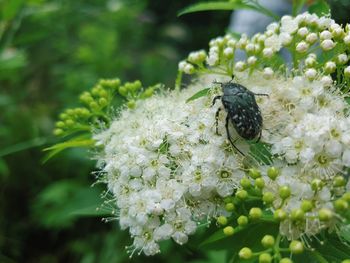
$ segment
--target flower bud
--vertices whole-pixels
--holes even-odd
[[[296,221],[303,221],[305,218],[305,214],[303,210],[301,209],[295,209],[291,211],[291,220]]]
[[[55,129],[53,132],[53,133],[55,136],[59,136],[63,134],[64,132],[62,129],[58,128],[59,129]]]
[[[260,253],[259,259],[259,263],[268,263],[272,262],[272,258],[270,254],[266,253],[262,253],[261,255]]]
[[[224,49],[223,54],[226,59],[230,59],[233,58],[234,54],[234,50],[230,47],[228,47]]]
[[[240,61],[236,62],[235,66],[235,70],[239,72],[241,72],[245,70],[246,66],[246,65],[243,61]]]
[[[326,30],[325,30],[321,32],[320,35],[320,39],[322,40],[331,39],[332,37],[332,33],[330,31]]]
[[[255,181],[255,186],[259,188],[259,189],[263,189],[265,185],[265,181],[261,178],[257,178]]]
[[[264,57],[267,58],[271,58],[274,54],[273,50],[270,48],[264,48],[262,52]]]
[[[275,167],[269,167],[267,171],[267,175],[271,180],[275,180],[279,174],[280,173],[279,169],[278,169]]]
[[[239,257],[242,259],[250,259],[253,255],[253,254],[250,248],[246,247],[242,248],[239,252]]]
[[[248,222],[248,217],[247,217],[243,215],[242,215],[237,218],[237,222],[239,226],[245,226],[247,225],[249,221]]]
[[[346,45],[349,45],[350,43],[350,34],[347,34],[344,38],[343,40]]]
[[[232,226],[228,226],[223,229],[223,233],[227,236],[232,236],[234,233],[234,228]]]
[[[130,109],[134,109],[136,107],[136,103],[135,100],[130,100],[129,102],[128,100],[127,107]]]
[[[310,44],[314,44],[317,40],[318,38],[316,33],[311,33],[306,36],[306,41]]]
[[[331,77],[329,76],[323,76],[321,79],[321,81],[324,87],[331,87],[333,83],[333,81]]]
[[[301,204],[301,210],[305,212],[307,212],[311,211],[313,207],[313,203],[309,200],[303,200]]]
[[[300,37],[304,37],[309,33],[307,28],[306,27],[302,27],[298,29],[297,33]]]
[[[241,186],[245,189],[247,189],[251,187],[251,180],[250,182],[249,178],[245,177],[243,177],[240,181]]]
[[[347,211],[349,207],[348,201],[347,203],[346,201],[342,199],[339,199],[334,202],[334,208],[337,209],[335,210],[340,212]]]
[[[255,56],[251,56],[247,59],[247,63],[250,65],[254,65],[257,61],[257,58]]]
[[[334,72],[336,69],[336,64],[334,62],[330,61],[325,63],[325,67],[324,68],[326,73],[330,74]]]
[[[265,235],[262,239],[261,242],[263,246],[263,247],[268,248],[270,248],[274,246],[275,242],[275,238],[273,236],[269,235]]]
[[[254,179],[261,177],[261,173],[258,169],[254,168],[250,168],[252,169],[249,169],[249,173],[248,173],[250,177],[252,177]]]
[[[325,208],[321,208],[318,213],[319,220],[322,221],[327,221],[331,220],[333,216],[333,212],[329,209]]]
[[[337,63],[340,63],[338,64],[343,65],[347,63],[348,61],[348,57],[347,55],[343,53],[343,54],[338,55],[337,58]]]
[[[283,186],[279,188],[279,195],[282,199],[286,199],[290,197],[291,194],[291,190],[289,186]]]
[[[346,77],[350,77],[350,66],[347,66],[344,70],[344,76]]]
[[[321,43],[321,47],[324,51],[328,51],[333,49],[335,47],[335,43],[330,39],[325,39],[327,40],[323,40]]]
[[[350,203],[350,192],[346,192],[348,193],[343,194],[342,199]]]
[[[262,215],[262,210],[260,208],[254,207],[250,209],[249,214],[250,219],[255,220],[260,219]]]
[[[299,53],[304,53],[308,50],[309,46],[309,44],[304,41],[299,42],[296,46],[296,51]]]
[[[291,242],[289,246],[290,249],[293,254],[300,254],[304,251],[304,247],[302,243],[302,242],[295,240],[291,241]]]
[[[248,196],[248,192],[244,190],[238,190],[236,193],[236,197],[237,197],[242,200],[246,199]]]
[[[228,221],[227,217],[223,216],[219,216],[217,219],[217,223],[223,226],[227,224],[228,222]]]
[[[305,76],[308,78],[306,79],[313,80],[315,79],[317,75],[317,71],[313,68],[310,68],[305,71]]]
[[[313,191],[317,191],[321,189],[322,189],[323,185],[322,181],[319,179],[314,179],[313,181],[312,179],[311,186],[311,187]]]
[[[288,216],[286,212],[285,211],[281,209],[277,209],[274,213],[274,218],[279,221],[283,221],[288,218],[286,217]]]
[[[333,180],[333,186],[336,187],[342,187],[346,185],[346,181],[344,177],[342,176],[336,176]]]
[[[275,199],[275,197],[273,193],[271,192],[265,192],[264,194],[263,192],[263,196],[262,198],[263,202],[267,205],[272,204]]]
[[[271,79],[272,75],[273,77],[274,72],[270,67],[266,67],[265,69],[264,67],[263,76],[265,79]]]
[[[293,261],[291,259],[287,258],[283,258],[278,262],[281,263],[293,263]]]
[[[225,205],[225,209],[229,212],[234,211],[235,207],[234,203],[228,203],[226,204]]]

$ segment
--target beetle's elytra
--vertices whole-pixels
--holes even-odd
[[[228,128],[229,120],[233,124],[234,128],[241,137],[248,140],[252,140],[258,136],[258,140],[260,139],[262,128],[263,123],[263,119],[259,107],[256,102],[255,96],[259,95],[262,96],[269,96],[266,94],[256,94],[250,91],[245,87],[237,83],[231,81],[226,83],[214,82],[221,85],[223,93],[223,95],[217,96],[213,99],[213,106],[217,100],[220,98],[227,113],[225,126],[228,139],[234,148],[243,155],[244,155],[234,144]],[[217,127],[218,117],[221,109],[220,107],[216,113],[216,132],[218,133]]]

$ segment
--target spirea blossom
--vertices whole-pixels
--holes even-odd
[[[264,34],[258,34],[249,39],[244,35],[237,41],[230,36],[220,37],[211,41],[208,55],[203,51],[191,53],[187,60],[179,63],[179,70],[185,73],[212,73],[197,78],[187,88],[180,91],[168,91],[138,102],[136,109],[123,109],[106,130],[96,132],[94,138],[104,151],[98,157],[103,176],[118,210],[118,218],[122,229],[128,229],[134,241],[131,250],[153,255],[160,252],[159,243],[163,240],[172,239],[180,245],[185,244],[201,223],[209,225],[216,218],[231,217],[235,204],[242,204],[253,193],[263,204],[262,208],[253,208],[242,216],[256,221],[265,213],[271,213],[279,224],[280,234],[300,246],[295,240],[317,235],[325,228],[332,232],[342,220],[342,215],[339,211],[347,201],[341,196],[350,191],[350,185],[345,179],[350,167],[350,127],[349,108],[342,93],[329,74],[337,70],[337,65],[346,63],[348,56],[344,53],[321,63],[318,59],[318,53],[309,53],[311,47],[316,41],[320,42],[321,50],[330,51],[338,43],[331,38],[339,31],[334,21],[306,13],[296,17],[284,16],[279,23],[273,23]],[[220,84],[214,83],[230,81],[233,73],[234,80],[254,93],[263,118],[263,125],[260,142],[245,140],[239,137],[231,123],[228,128],[234,139],[235,145],[244,155],[235,150],[227,139],[225,120],[227,113],[220,102],[212,106],[213,97],[222,95]],[[297,56],[292,67],[276,64],[272,58],[284,47],[289,47]],[[234,61],[235,49],[242,49],[248,54],[245,61]],[[349,71],[347,67],[342,66],[341,73]],[[204,87],[210,87],[204,94]]]

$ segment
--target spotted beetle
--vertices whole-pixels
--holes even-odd
[[[215,96],[213,100],[212,105],[220,98],[227,113],[225,125],[228,140],[235,149],[244,156],[244,155],[234,144],[228,126],[230,120],[239,135],[244,139],[251,140],[259,136],[257,142],[260,140],[262,128],[263,120],[259,107],[256,102],[255,96],[269,96],[266,94],[258,94],[250,91],[242,85],[233,82],[233,77],[230,82],[223,83],[215,81],[214,84],[220,84],[224,95]],[[221,109],[220,107],[217,111],[215,116],[216,120],[216,132],[218,135],[218,120]]]

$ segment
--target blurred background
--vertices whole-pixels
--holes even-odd
[[[230,12],[205,12],[177,18],[177,12],[196,0],[73,0],[0,0],[0,230],[0,262],[85,262],[179,262],[206,259],[207,255],[174,245],[170,242],[163,244],[165,253],[155,258],[133,257],[130,261],[124,247],[132,243],[126,232],[119,231],[117,222],[102,223],[101,219],[106,211],[96,209],[102,201],[100,197],[105,185],[90,186],[94,183],[94,161],[88,159],[89,154],[81,150],[68,150],[42,165],[44,154],[42,149],[56,142],[51,133],[58,115],[65,107],[76,106],[78,94],[95,84],[99,78],[120,78],[124,81],[142,80],[145,86],[161,82],[172,88],[176,77],[178,61],[194,50],[205,48],[211,38],[224,34],[229,22]]]
[[[177,72],[178,61],[187,56],[190,51],[206,48],[210,39],[224,34],[229,24],[231,12],[201,12],[177,18],[177,11],[199,0],[4,0],[0,0],[0,263],[25,262],[82,262],[86,263],[101,262],[224,262],[224,255],[219,252],[206,253],[198,251],[190,244],[184,247],[176,246],[170,241],[162,244],[162,254],[151,258],[136,255],[130,260],[124,247],[132,243],[127,232],[119,231],[117,221],[103,223],[100,219],[109,215],[106,209],[95,210],[102,204],[101,194],[106,186],[97,184],[92,187],[94,180],[95,161],[86,157],[91,156],[83,150],[67,150],[43,165],[44,148],[57,142],[51,133],[58,115],[65,107],[76,106],[78,94],[91,87],[101,78],[120,78],[123,82],[140,79],[146,86],[161,82],[169,88],[173,87]],[[333,12],[349,22],[350,4],[348,0],[329,0]]]

